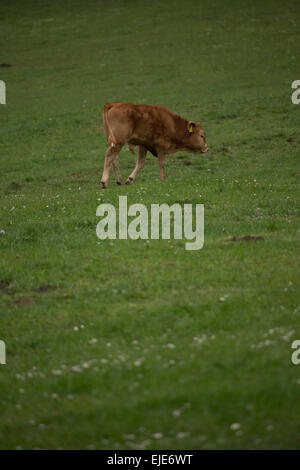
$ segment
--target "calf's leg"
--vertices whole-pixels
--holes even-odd
[[[119,186],[120,185],[123,183],[121,175],[119,169],[119,155],[117,155],[113,161],[113,167],[115,174],[116,178],[116,182]]]
[[[109,175],[111,167],[112,166],[115,159],[118,155],[123,145],[123,144],[114,143],[110,143],[109,147],[106,152],[105,157],[104,167],[101,182],[102,186],[104,189],[108,187]]]
[[[158,156],[158,160],[160,168],[160,176],[161,180],[165,180],[166,178],[165,174],[164,167],[166,156],[165,154],[159,154]]]
[[[135,168],[126,181],[126,184],[132,184],[135,180],[140,169],[144,168],[146,159],[146,155],[147,151],[145,147],[141,146],[139,146],[138,155]]]

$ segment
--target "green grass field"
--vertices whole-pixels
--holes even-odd
[[[0,77],[7,85],[7,105],[0,105],[0,179],[1,183],[0,262],[0,339],[6,342],[6,365],[0,365],[0,449],[66,449],[275,449],[300,447],[300,366],[291,364],[292,342],[300,337],[299,240],[299,145],[300,105],[291,104],[291,83],[299,78],[300,22],[300,2],[272,0],[238,1],[155,0],[73,1],[4,1],[0,4],[0,62],[13,65],[0,68]],[[166,182],[160,181],[157,161],[151,154],[133,186],[116,186],[112,173],[109,190],[102,190],[100,184],[106,144],[101,125],[101,112],[105,102],[120,101],[164,105],[188,119],[200,121],[206,131],[211,153],[201,156],[180,152],[166,158]],[[205,203],[205,244],[201,251],[185,251],[185,240],[99,240],[96,236],[96,206],[105,202],[117,205],[119,195],[128,195],[128,203]],[[136,163],[126,146],[119,156],[123,179],[127,178]],[[232,242],[232,237],[263,236],[260,242]]]

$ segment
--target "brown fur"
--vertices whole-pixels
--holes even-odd
[[[144,166],[147,151],[158,157],[160,167],[161,179],[165,179],[164,166],[166,155],[182,150],[200,153],[204,153],[208,151],[208,147],[204,130],[200,124],[185,119],[162,106],[154,106],[139,104],[117,102],[105,104],[102,115],[104,129],[109,147],[106,153],[102,182],[104,188],[108,187],[109,172],[112,165],[116,174],[118,184],[122,184],[122,181],[118,166],[118,155],[122,147],[128,142],[131,153],[134,153],[134,145],[139,145],[139,154],[135,169],[125,183],[129,184],[135,181],[138,171]]]

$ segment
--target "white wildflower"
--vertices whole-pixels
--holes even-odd
[[[230,429],[232,430],[236,430],[240,429],[240,423],[233,423],[230,425]]]

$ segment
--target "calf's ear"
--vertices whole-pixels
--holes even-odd
[[[194,133],[196,128],[196,123],[192,121],[189,121],[188,124],[188,132],[190,133]]]

